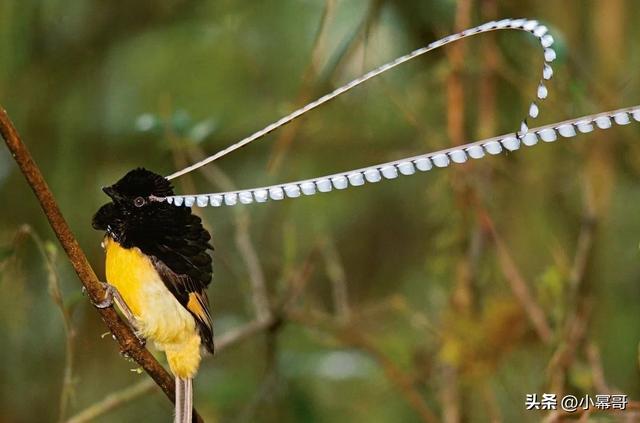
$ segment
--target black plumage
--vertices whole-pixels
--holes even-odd
[[[192,213],[189,207],[177,207],[157,199],[174,194],[168,179],[145,169],[139,168],[129,172],[114,185],[103,189],[113,200],[102,206],[93,217],[92,225],[95,229],[103,230],[124,248],[138,247],[151,261],[167,288],[195,319],[203,344],[209,352],[213,352],[213,332],[206,290],[212,279],[212,259],[207,250],[214,250],[210,243],[211,236],[203,226],[200,218]],[[207,316],[202,315],[187,307],[190,297],[193,293]]]

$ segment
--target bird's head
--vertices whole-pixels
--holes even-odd
[[[111,198],[112,202],[106,204],[100,208],[93,218],[92,226],[96,229],[103,230],[110,230],[115,223],[127,217],[129,218],[146,214],[151,211],[160,199],[173,194],[173,189],[169,181],[160,175],[143,168],[137,168],[129,172],[113,185],[101,189]]]
[[[128,172],[128,173],[112,186],[103,187],[103,191],[116,203],[121,206],[137,208],[141,208],[150,203],[164,197],[173,195],[173,190],[171,184],[167,179],[160,175],[143,168],[138,168]]]

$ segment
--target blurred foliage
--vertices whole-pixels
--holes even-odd
[[[548,392],[601,393],[595,372],[601,364],[607,385],[639,400],[638,345],[640,338],[640,226],[635,205],[640,203],[640,129],[637,124],[395,181],[302,199],[246,206],[251,235],[273,299],[280,297],[308,261],[312,267],[297,302],[300,309],[330,316],[335,310],[331,276],[317,251],[331,239],[345,276],[352,317],[347,329],[332,320],[292,321],[205,360],[196,382],[196,405],[207,421],[396,422],[420,421],[384,359],[396,366],[437,416],[451,416],[462,421],[539,421],[544,414],[524,411],[524,394]],[[89,227],[92,213],[107,200],[100,189],[138,165],[167,174],[205,152],[214,152],[373,67],[454,31],[463,3],[452,0],[288,0],[253,2],[201,0],[112,1],[2,0],[0,8],[0,103],[8,110],[43,171],[65,215],[100,276],[104,274],[100,235]],[[217,163],[239,188],[320,175],[443,148],[451,143],[445,119],[448,113],[464,112],[465,139],[513,131],[534,93],[541,63],[536,43],[526,35],[502,32],[465,41],[463,67],[455,69],[447,52],[438,51],[387,74]],[[66,355],[64,321],[46,285],[52,271],[45,260],[53,260],[74,333],[73,387],[66,417],[143,378],[118,352],[88,301],[64,257],[47,247],[55,240],[40,209],[6,151],[0,147],[0,287],[1,379],[0,422],[50,422],[58,417]],[[549,122],[638,103],[640,54],[638,47],[640,10],[632,0],[536,1],[472,0],[467,18],[473,25],[500,17],[534,17],[548,25],[557,41],[559,59],[540,121]],[[217,336],[253,319],[249,275],[235,241],[235,211],[223,208],[201,211],[215,239],[215,276],[210,291]],[[485,210],[553,332],[548,344],[540,340],[502,267],[492,237],[477,215]],[[170,421],[172,408],[157,389],[106,414],[97,421]],[[217,190],[199,173],[176,181],[177,192]],[[447,90],[454,74],[464,87],[464,104],[448,103]],[[581,236],[591,233],[582,277],[574,281]],[[44,257],[37,244],[18,241],[24,223],[43,239]],[[585,326],[568,356],[575,318]],[[589,345],[598,347],[599,361],[586,352]],[[488,51],[495,51],[496,62],[490,65]]]

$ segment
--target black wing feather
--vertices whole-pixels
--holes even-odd
[[[208,298],[205,289],[201,287],[190,277],[184,274],[180,275],[171,270],[165,263],[156,257],[152,256],[152,263],[166,286],[178,300],[190,313],[194,318],[204,346],[210,353],[214,353],[213,332],[213,328],[211,316],[209,310]],[[188,307],[190,298],[190,294],[195,294],[195,298],[204,312],[204,315],[197,312]]]
[[[153,265],[168,289],[185,308],[191,313],[195,320],[204,345],[208,351],[213,352],[213,329],[206,290],[212,279],[212,259],[207,250],[214,250],[209,242],[211,238],[209,233],[202,225],[201,219],[197,216],[192,214],[190,208],[172,206],[161,202],[156,211],[156,217],[162,216],[162,219],[154,219],[154,227],[137,226],[144,229],[146,233],[144,237],[139,237],[149,242],[136,243],[143,252],[151,257]],[[195,299],[199,304],[204,313],[200,313],[189,308],[190,294],[195,294]],[[160,227],[157,222],[164,222]]]

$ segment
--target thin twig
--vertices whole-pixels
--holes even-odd
[[[587,331],[591,308],[591,304],[588,297],[588,292],[585,288],[585,276],[595,241],[598,218],[595,202],[593,187],[589,180],[585,178],[583,199],[584,207],[584,214],[578,238],[576,251],[569,277],[569,289],[565,300],[567,304],[568,311],[565,317],[562,341],[550,360],[548,367],[548,372],[550,379],[550,386],[554,392],[559,393],[564,391],[566,376],[567,372],[574,360],[580,345],[584,340]]]
[[[151,379],[146,379],[133,385],[110,394],[100,401],[95,403],[67,420],[67,423],[81,423],[90,422],[107,413],[148,393],[152,392],[155,385]]]
[[[492,220],[485,211],[481,211],[480,216],[484,225],[488,230],[492,237],[495,245],[500,265],[513,293],[524,309],[538,336],[544,344],[549,344],[552,338],[552,331],[545,314],[542,308],[536,301],[527,284],[508,251],[502,239],[496,230]]]
[[[252,291],[252,300],[258,320],[263,321],[271,318],[271,313],[267,291],[265,277],[255,248],[252,242],[250,234],[250,219],[248,213],[243,211],[236,213],[235,225],[236,229],[235,240],[238,250],[245,263],[248,272],[250,276]]]
[[[388,379],[395,385],[404,396],[408,402],[421,418],[425,422],[430,423],[439,421],[430,409],[420,393],[418,391],[412,378],[398,366],[387,356],[356,329],[345,334],[345,339],[351,341],[352,345],[365,351],[369,354],[379,363]]]
[[[328,26],[332,19],[335,8],[335,0],[325,0],[325,5],[315,37],[309,62],[301,77],[302,83],[294,104],[301,106],[307,103],[312,99],[314,84],[319,66],[319,62],[324,49],[326,34]],[[270,172],[276,172],[281,164],[284,157],[295,137],[298,131],[301,120],[296,120],[283,129],[274,145],[274,149],[269,160],[268,168]]]
[[[588,413],[591,414],[611,414],[626,418],[621,421],[635,422],[640,414],[640,401],[629,401],[629,402],[624,410],[614,409],[595,409],[591,407],[587,410],[579,407],[574,411],[565,411],[557,410],[550,413],[542,422],[546,423],[575,422],[584,415]]]
[[[253,305],[258,320],[270,320],[271,313],[264,274],[256,251],[250,238],[250,217],[246,211],[239,207],[234,209],[235,215],[235,226],[236,232],[235,237],[236,245],[247,268],[251,284]],[[201,148],[193,145],[187,148],[180,147],[188,142],[180,139],[167,123],[166,127],[165,136],[171,146],[172,156],[178,168],[186,168],[189,162],[199,162],[205,155]],[[199,169],[209,183],[226,191],[236,190],[235,183],[215,164],[208,167]],[[183,182],[188,191],[195,192],[195,186],[191,175],[185,175]],[[170,114],[170,104],[163,106],[165,118],[168,123]],[[205,222],[205,218],[201,216]]]
[[[236,423],[255,422],[257,419],[256,413],[261,402],[273,395],[274,391],[277,390],[279,381],[278,374],[274,371],[269,371],[264,377],[259,386],[254,393],[252,397],[238,414],[239,415],[231,420],[232,423]],[[265,419],[263,415],[261,419]]]
[[[91,405],[67,420],[67,423],[82,423],[91,421],[141,396],[151,392],[154,385],[153,381],[148,378],[142,381],[108,395],[102,400]],[[261,331],[266,329],[273,324],[273,318],[266,321],[254,321],[246,324],[240,327],[229,331],[220,336],[216,340],[216,354],[220,354],[224,350],[244,340]]]
[[[463,144],[465,139],[465,89],[462,77],[465,67],[464,59],[467,43],[457,43],[445,49],[450,65],[450,70],[446,83],[446,100],[447,110],[446,117],[447,123],[446,127],[450,145],[455,146]],[[467,254],[462,254],[456,259],[454,281],[454,286],[451,296],[451,305],[454,312],[462,316],[470,316],[474,311],[474,278],[472,254],[474,242],[474,233],[480,233],[477,229],[472,228],[470,222],[472,214],[472,208],[462,206],[461,211],[461,216],[464,223],[461,228],[472,235],[463,235],[466,239],[470,239]],[[461,421],[463,394],[459,374],[459,368],[450,363],[443,362],[442,367],[441,401],[442,415],[442,421],[446,423],[457,423]],[[470,26],[471,14],[471,0],[460,0],[456,3],[455,14],[455,30],[459,31]],[[458,204],[468,204],[472,188],[458,183],[461,174],[472,169],[459,170],[450,174],[455,195],[455,199]]]
[[[550,386],[549,391],[559,394],[563,393],[565,389],[565,381],[567,372],[574,360],[577,351],[586,334],[589,320],[593,306],[591,302],[585,300],[580,302],[580,306],[576,312],[571,314],[571,316],[566,322],[562,341],[552,356],[547,367],[547,372],[550,378]]]
[[[577,246],[569,281],[570,295],[570,300],[574,299],[584,279],[594,243],[598,221],[598,215],[596,209],[593,187],[589,180],[585,179],[583,192],[584,213],[577,242]]]
[[[486,412],[488,420],[492,423],[500,423],[504,420],[502,416],[500,407],[497,396],[493,388],[492,388],[490,379],[484,379],[481,382],[481,396],[485,404]]]
[[[460,421],[460,406],[459,369],[450,364],[445,364],[441,366],[440,373],[441,371],[440,377],[441,381],[440,386],[440,394],[442,406],[442,421],[446,423],[456,423]]]
[[[16,238],[16,243],[19,243],[19,238],[28,237],[33,241],[44,261],[47,268],[48,284],[50,294],[54,302],[61,312],[65,337],[65,361],[63,373],[63,380],[59,403],[59,411],[58,422],[64,421],[64,417],[73,393],[73,384],[74,340],[76,332],[72,325],[70,309],[64,304],[61,288],[59,275],[55,263],[55,257],[46,249],[43,241],[37,233],[28,225],[23,225],[19,228]]]
[[[437,417],[431,410],[416,387],[413,379],[397,365],[364,335],[359,328],[348,325],[336,324],[333,319],[326,317],[323,313],[311,311],[290,310],[287,315],[289,319],[296,323],[316,329],[325,330],[332,334],[341,344],[359,349],[367,353],[379,364],[388,380],[400,392],[407,402],[420,417],[423,422],[434,423],[438,421]]]
[[[270,327],[274,324],[275,320],[272,316],[269,319],[260,321],[256,320],[241,327],[230,331],[222,335],[216,341],[216,350],[222,350],[236,343]]]
[[[285,291],[282,294],[277,307],[278,313],[285,314],[294,306],[296,302],[302,295],[307,284],[315,269],[315,259],[317,255],[319,246],[317,243],[309,252],[299,268],[294,270],[289,278]]]
[[[481,137],[486,135],[491,136],[496,130],[497,115],[496,100],[497,91],[495,74],[497,69],[498,56],[500,51],[496,43],[496,36],[493,32],[481,38],[480,52],[482,59],[481,67],[483,70],[478,82],[478,103],[477,107],[478,115],[477,123],[478,127],[477,135]],[[498,423],[504,420],[494,391],[488,379],[483,381],[483,397],[487,405],[487,416],[491,422]],[[481,20],[492,20],[498,16],[497,0],[481,0],[479,7],[482,16]],[[475,255],[476,259],[480,255],[481,245],[485,238],[482,231],[477,231],[476,236],[476,248]]]
[[[92,302],[96,304],[105,298],[106,292],[65,220],[40,170],[23,142],[5,110],[0,105],[0,133],[15,160],[40,204],[44,213]],[[122,353],[136,361],[153,379],[171,401],[175,401],[175,390],[174,379],[141,344],[129,326],[119,316],[112,306],[104,309],[96,309],[105,324],[119,345]],[[202,421],[199,415],[194,411],[194,420]]]
[[[331,283],[333,300],[336,316],[339,322],[344,323],[348,322],[351,316],[351,313],[348,300],[348,293],[345,272],[335,245],[331,239],[326,239],[323,243],[322,253],[325,263],[326,273]]]
[[[266,321],[272,318],[265,276],[255,247],[251,238],[250,231],[251,220],[249,214],[241,207],[234,208],[235,224],[235,240],[236,246],[247,269],[251,286],[253,306],[258,320]],[[200,168],[203,175],[209,183],[226,191],[234,191],[236,187],[232,180],[216,165]],[[187,149],[187,153],[191,162],[196,162],[202,159],[205,155],[201,148],[196,147]]]
[[[460,145],[465,142],[464,126],[465,111],[464,88],[460,73],[464,70],[466,43],[456,43],[446,48],[445,51],[450,62],[451,70],[446,84],[447,92],[447,131],[452,145]],[[456,7],[455,26],[456,30],[461,30],[470,26],[470,14],[471,4],[470,0],[459,0]]]
[[[585,351],[588,363],[591,370],[591,375],[593,382],[593,386],[596,392],[607,393],[612,392],[608,384],[607,385],[601,358],[600,350],[594,342],[589,342],[585,347]]]
[[[495,74],[497,70],[500,50],[496,44],[496,33],[488,33],[481,38],[480,52],[482,59],[481,69],[483,69],[481,77],[479,79],[479,90],[477,110],[478,112],[478,134],[479,138],[490,137],[496,132],[496,96],[496,81]],[[497,4],[497,0],[484,0],[480,2],[480,8],[482,16],[482,20],[488,20],[495,19],[498,15]]]

